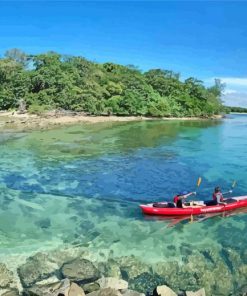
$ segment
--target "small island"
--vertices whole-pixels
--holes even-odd
[[[0,110],[13,111],[19,109],[19,114],[27,111],[31,114],[43,114],[51,110],[64,110],[71,113],[81,113],[92,116],[136,116],[176,118],[209,118],[227,111],[221,101],[221,96],[224,86],[219,79],[215,79],[215,84],[210,87],[205,87],[202,81],[192,77],[181,81],[180,74],[170,70],[154,69],[144,72],[132,65],[125,66],[109,62],[102,64],[89,61],[79,56],[71,56],[50,52],[35,55],[26,53],[18,49],[11,49],[6,52],[4,57],[0,59]]]

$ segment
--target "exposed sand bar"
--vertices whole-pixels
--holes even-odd
[[[219,119],[223,116],[215,116],[211,118],[185,117],[180,118],[166,117],[159,118],[138,116],[98,116],[76,115],[55,115],[50,113],[40,116],[36,115],[24,114],[20,114],[8,112],[0,112],[0,129],[12,129],[20,131],[30,130],[37,129],[45,129],[55,127],[57,126],[70,125],[82,123],[89,123],[114,122],[128,122],[132,121],[153,120],[198,120]]]

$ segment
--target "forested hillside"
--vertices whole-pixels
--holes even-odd
[[[37,112],[59,108],[75,111],[81,111],[91,115],[109,114],[122,115],[136,115],[177,117],[188,116],[200,116],[204,117],[217,114],[223,110],[220,98],[223,86],[219,80],[215,80],[215,85],[208,88],[203,85],[202,81],[192,77],[182,81],[179,74],[172,71],[157,69],[153,69],[146,72],[142,72],[133,66],[124,66],[112,63],[106,63],[102,64],[91,62],[81,57],[64,55],[53,52],[35,55],[26,54],[19,49],[10,49],[0,60],[0,110],[16,109],[20,101],[25,101],[27,107],[30,112]]]
[[[226,106],[226,110],[229,112],[243,113],[247,113],[247,108],[241,107],[232,107],[228,106],[227,108]]]

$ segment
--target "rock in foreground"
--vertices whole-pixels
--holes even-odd
[[[62,274],[64,278],[68,278],[74,282],[83,284],[93,282],[99,278],[100,274],[96,267],[88,260],[78,258],[70,262],[64,264],[61,270]]]

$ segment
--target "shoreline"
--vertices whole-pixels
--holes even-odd
[[[32,115],[27,113],[23,114],[18,114],[15,112],[0,112],[0,129],[24,131],[40,129],[48,129],[60,126],[64,126],[77,124],[84,123],[91,124],[109,122],[121,122],[144,121],[155,121],[159,120],[170,121],[191,121],[218,120],[224,117],[221,115],[216,115],[212,117],[208,118],[192,117],[156,117],[134,116],[91,116],[83,114],[68,115],[66,114],[57,115],[50,112],[41,116],[39,115]]]
[[[230,114],[241,114],[246,115],[247,113],[247,112],[230,112]]]

